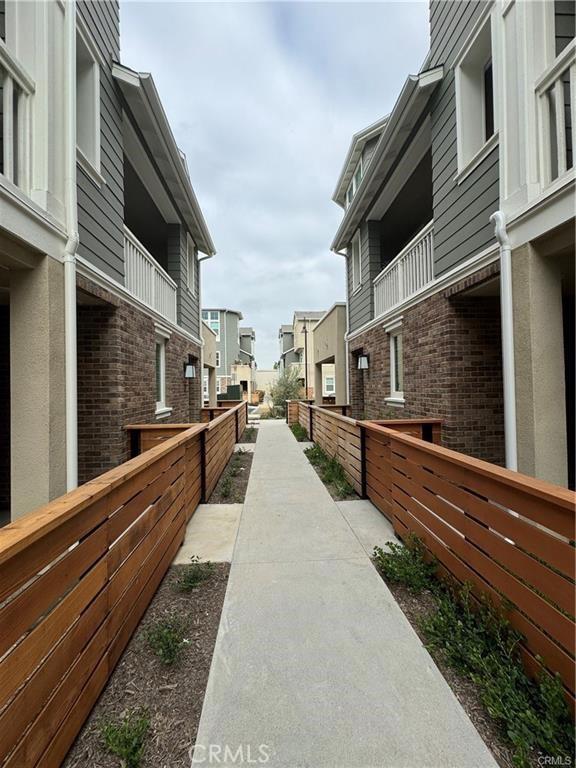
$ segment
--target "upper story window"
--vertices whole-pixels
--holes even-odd
[[[335,376],[326,376],[324,384],[324,394],[328,396],[333,395],[335,391]]]
[[[99,174],[100,170],[100,71],[97,51],[87,35],[79,28],[77,32],[76,49],[76,88],[77,92],[76,111],[77,147],[80,152],[80,159],[87,161]]]
[[[493,62],[492,53],[492,34],[490,18],[487,18],[473,39],[463,51],[455,66],[458,167],[459,174],[467,170],[468,166],[483,157],[482,150],[489,151],[493,145],[492,138],[496,135],[497,123],[497,115],[495,111]]]
[[[348,187],[346,194],[346,207],[349,206],[361,182],[363,175],[363,161],[361,155],[355,170],[351,181]]]
[[[215,356],[215,362],[216,368],[219,368],[221,364],[220,350],[219,352],[217,349]]]
[[[352,290],[354,290],[360,286],[362,277],[361,272],[361,254],[360,235],[360,231],[357,231],[353,238],[351,250],[352,250]]]
[[[220,341],[220,314],[218,310],[212,311],[202,310],[202,318],[216,334],[217,340]]]
[[[195,245],[191,237],[187,234],[186,249],[187,282],[188,289],[192,294],[196,294],[196,256]]]

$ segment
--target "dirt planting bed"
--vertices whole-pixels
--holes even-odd
[[[219,480],[217,485],[207,503],[216,504],[244,503],[253,457],[253,453],[240,450],[233,454]]]

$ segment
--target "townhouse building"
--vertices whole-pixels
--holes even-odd
[[[216,386],[218,395],[226,394],[229,386],[238,385],[248,397],[256,388],[255,379],[256,362],[255,357],[255,330],[250,327],[240,327],[240,322],[244,318],[240,311],[223,308],[203,308],[202,313],[202,320],[216,333]],[[207,389],[207,378],[204,382],[205,400]]]
[[[185,158],[176,143],[151,75],[132,71],[120,63],[119,4],[114,0],[97,2],[47,0],[40,3],[2,2],[0,77],[4,107],[0,115],[1,146],[0,177],[0,339],[0,388],[3,394],[0,416],[0,507],[14,518],[128,459],[130,448],[125,428],[128,423],[198,420],[201,403],[202,342],[200,320],[200,261],[216,253],[191,182]]]
[[[291,325],[285,324],[280,327],[278,335],[280,348],[279,372],[289,369],[296,370],[303,389],[303,396],[307,399],[315,399],[315,390],[320,397],[333,398],[335,390],[335,381],[334,366],[330,363],[321,369],[321,378],[322,384],[321,395],[318,391],[318,383],[315,384],[316,370],[315,366],[313,333],[316,326],[327,313],[323,311],[295,311],[293,317]]]
[[[508,0],[450,2],[430,1],[430,51],[419,73],[408,77],[389,115],[354,136],[332,199],[343,208],[343,217],[331,248],[347,260],[349,395],[353,415],[374,418],[389,415],[444,418],[444,443],[449,447],[559,484],[574,487],[574,142],[576,77],[573,3]]]

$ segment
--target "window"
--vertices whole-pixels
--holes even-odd
[[[359,230],[354,236],[352,242],[352,287],[354,291],[361,283],[361,258],[360,235]]]
[[[187,235],[186,253],[187,269],[187,286],[189,291],[194,295],[196,291],[196,276],[195,272],[196,264],[196,255],[195,244],[191,237]]]
[[[166,344],[166,339],[157,335],[156,340],[156,413],[166,410],[165,374]]]
[[[216,351],[216,363],[215,361],[216,368],[219,368],[221,364],[220,361],[221,360],[220,355],[220,351]]]
[[[216,388],[217,394],[221,394],[221,378],[219,377],[217,377]]]
[[[98,173],[100,170],[100,72],[95,47],[82,32],[78,30],[76,45],[76,80],[77,100],[76,104],[77,146],[80,152],[80,159],[87,161]]]
[[[492,38],[490,18],[488,18],[469,45],[465,49],[455,67],[458,168],[459,173],[468,170],[468,166],[480,161],[494,145],[490,140],[496,135],[497,115],[495,111],[493,62],[492,55]]]
[[[220,341],[220,314],[219,310],[213,311],[202,310],[202,318],[216,334],[217,340]]]
[[[207,373],[203,377],[203,398],[205,401],[209,399],[209,377]]]
[[[326,376],[324,384],[324,394],[328,396],[334,394],[335,390],[335,376]]]
[[[352,177],[346,193],[346,207],[348,207],[357,191],[363,177],[363,166],[362,155],[360,158]]]
[[[404,394],[403,373],[403,343],[401,330],[389,334],[390,344],[390,374],[391,390],[390,397],[393,399],[403,399]]]

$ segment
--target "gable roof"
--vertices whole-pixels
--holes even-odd
[[[389,115],[387,115],[353,135],[344,164],[337,182],[335,190],[332,197],[333,201],[344,207],[347,190],[365,146],[370,140],[376,138],[381,134],[387,123]]]

